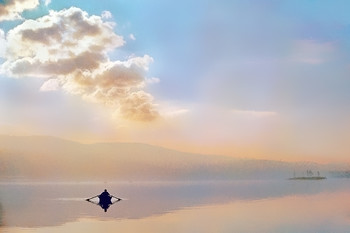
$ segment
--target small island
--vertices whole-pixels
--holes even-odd
[[[319,171],[317,171],[317,175],[313,175],[315,174],[310,170],[307,170],[306,172],[306,176],[296,176],[294,171],[294,175],[291,179],[290,177],[289,180],[319,180],[328,179],[324,176],[321,176]]]
[[[305,177],[304,176],[302,177],[293,177],[288,179],[291,180],[320,180],[327,179],[326,177],[322,176]]]

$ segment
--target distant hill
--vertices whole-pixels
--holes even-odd
[[[69,180],[73,181],[94,180],[102,180],[106,181],[115,180],[211,180],[243,179],[287,178],[293,175],[294,171],[300,174],[307,169],[325,173],[330,170],[336,170],[340,167],[313,163],[293,163],[264,160],[251,160],[237,159],[223,156],[192,154],[144,144],[130,143],[106,143],[84,144],[54,137],[38,136],[19,137],[15,136],[0,136],[0,179],[5,180],[12,179],[27,180]]]

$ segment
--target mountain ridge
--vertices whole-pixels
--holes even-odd
[[[289,178],[295,170],[298,174],[307,169],[324,172],[341,169],[339,165],[324,165],[311,162],[299,162],[295,163],[281,161],[244,159],[218,155],[206,155],[183,152],[147,144],[139,143],[120,143],[102,142],[87,144],[50,136],[12,136],[0,135],[0,178],[4,179],[10,177],[22,177],[26,179],[43,180],[157,180],[219,180],[236,179]]]

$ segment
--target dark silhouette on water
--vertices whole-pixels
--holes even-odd
[[[93,197],[86,199],[86,201],[87,201],[94,204],[98,205],[106,212],[109,207],[117,202],[121,201],[122,199],[109,194],[106,188],[100,195],[97,195]],[[92,200],[98,197],[99,198],[99,202],[98,203]],[[113,200],[114,199],[116,200]]]
[[[99,196],[99,204],[104,210],[106,212],[108,208],[109,208],[111,204],[112,206],[112,197],[108,192],[105,188],[104,192],[102,192]]]

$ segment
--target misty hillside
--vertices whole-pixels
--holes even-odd
[[[338,168],[312,163],[292,163],[263,160],[251,160],[235,159],[230,157],[209,155],[191,154],[144,144],[128,143],[106,143],[84,144],[52,137],[38,136],[23,137],[7,136],[0,136],[0,178],[5,179],[68,180],[144,180],[200,180],[207,179],[214,180],[218,179],[267,178],[287,178],[293,175],[294,170],[301,175],[307,168],[324,173]]]

